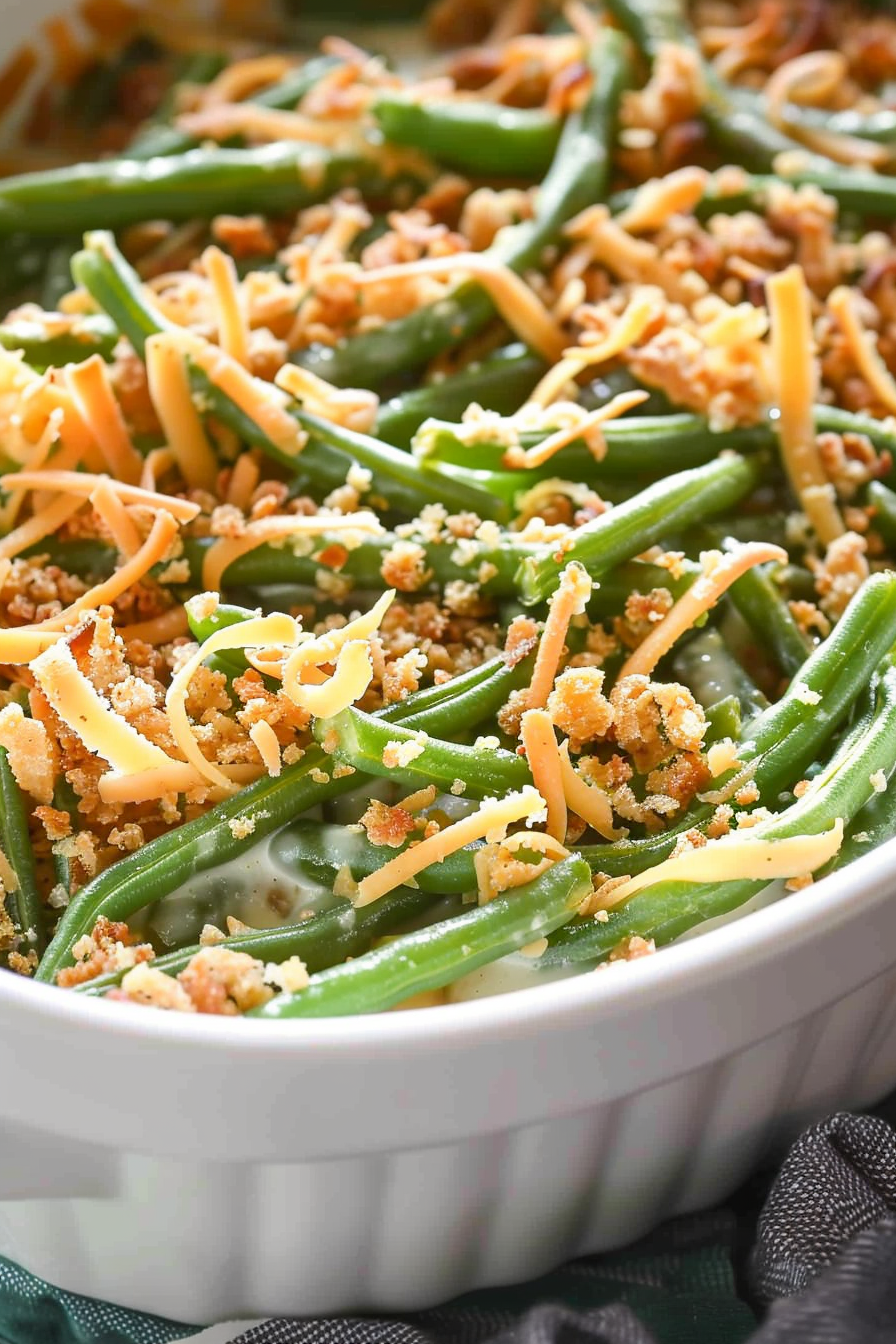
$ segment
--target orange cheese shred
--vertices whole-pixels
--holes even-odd
[[[541,637],[530,684],[526,694],[526,702],[529,709],[544,708],[553,687],[572,617],[582,613],[591,595],[592,587],[591,579],[582,566],[574,562],[562,571],[558,586],[551,598],[548,616]]]
[[[740,546],[737,550],[723,556],[718,552],[708,552],[703,557],[704,571],[627,659],[619,673],[620,678],[635,675],[650,675],[661,659],[702,614],[710,610],[733,583],[755,565],[770,562],[787,563],[787,553],[781,548],[770,543],[752,542]]]
[[[530,709],[521,716],[521,738],[536,789],[545,801],[547,808],[547,833],[562,844],[565,839],[567,826],[567,807],[561,772],[561,765],[553,722],[545,709]]]
[[[500,839],[509,825],[524,820],[530,820],[544,811],[545,803],[535,788],[527,785],[523,790],[506,795],[503,799],[486,799],[475,812],[406,850],[360,882],[353,900],[355,907],[368,905],[396,887],[406,883],[425,867],[438,862],[477,839]]]
[[[577,378],[584,370],[609,361],[640,340],[655,315],[656,303],[650,295],[642,293],[634,297],[603,339],[591,345],[579,345],[564,349],[562,358],[539,382],[529,398],[530,403],[546,407],[561,396],[567,383]]]
[[[570,759],[568,742],[563,742],[559,749],[561,779],[566,803],[572,811],[607,840],[613,841],[623,838],[627,833],[625,828],[615,828],[611,802],[606,793],[596,786],[588,784],[574,768]]]
[[[85,500],[58,495],[56,499],[4,537],[0,538],[0,559],[12,559],[26,549],[54,533],[83,506]]]
[[[618,417],[647,400],[647,392],[640,390],[632,390],[617,395],[602,406],[587,414],[577,423],[573,423],[547,436],[542,443],[526,450],[516,447],[509,448],[501,459],[506,467],[527,469],[541,466],[563,448],[582,437],[598,459],[603,455],[602,451],[595,451],[594,433],[601,425]]]
[[[214,491],[218,469],[216,458],[207,438],[193,401],[179,333],[158,333],[146,341],[146,367],[150,395],[171,452],[182,476],[189,486]]]
[[[119,496],[108,480],[101,480],[89,497],[89,501],[110,532],[120,554],[126,558],[132,557],[140,548],[141,538],[134,522],[128,513]]]
[[[79,412],[89,427],[114,478],[130,483],[136,483],[140,478],[143,460],[131,441],[120,407],[112,389],[107,367],[99,355],[94,355],[81,363],[65,367],[65,379]]]
[[[232,258],[215,245],[206,248],[202,255],[201,260],[212,287],[216,312],[220,347],[233,359],[246,368],[249,363],[249,332],[235,264]]]
[[[835,501],[834,490],[826,475],[817,449],[813,410],[817,386],[817,370],[815,358],[809,292],[801,266],[794,265],[768,278],[766,289],[771,325],[771,375],[780,416],[778,431],[782,457],[794,491],[820,540],[826,545],[844,533],[844,525]]]
[[[164,510],[179,522],[191,522],[200,512],[199,505],[187,500],[117,481],[108,476],[72,471],[59,471],[50,469],[37,472],[26,471],[6,474],[0,477],[0,485],[3,489],[48,490],[85,499],[89,498],[102,483],[106,484],[124,505],[144,507],[155,510]]]

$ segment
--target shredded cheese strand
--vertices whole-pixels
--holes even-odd
[[[142,459],[133,444],[117,400],[112,389],[107,367],[99,355],[94,355],[79,364],[66,366],[65,379],[78,410],[89,428],[104,457],[110,471],[115,478],[130,483],[137,483],[142,472]]]
[[[565,349],[561,360],[543,376],[529,398],[529,403],[546,407],[560,397],[568,383],[578,377],[584,370],[609,361],[640,340],[655,314],[656,306],[653,298],[642,293],[633,298],[604,339],[592,345],[579,345]]]
[[[119,634],[125,642],[140,641],[156,647],[171,642],[177,638],[188,633],[189,627],[186,610],[183,606],[176,606],[151,619],[119,627]]]
[[[768,840],[735,833],[672,857],[646,871],[629,878],[613,890],[613,904],[628,899],[637,892],[660,883],[675,882],[719,883],[734,880],[744,880],[768,882],[800,876],[817,870],[837,854],[842,843],[844,826],[841,817],[826,832]]]
[[[48,469],[43,471],[8,473],[0,477],[0,485],[3,489],[48,490],[87,499],[103,484],[107,485],[123,504],[166,511],[179,522],[190,522],[200,513],[200,506],[193,502],[121,482],[104,475]]]
[[[148,740],[120,715],[111,706],[79,668],[67,642],[59,641],[32,662],[30,670],[37,684],[54,710],[91,752],[102,757],[116,773],[124,775],[150,769],[166,769],[171,760],[162,749]]]
[[[891,413],[896,413],[896,382],[882,358],[874,335],[863,327],[857,308],[855,293],[848,286],[839,286],[833,290],[828,299],[828,307],[835,317],[847,341],[859,372],[874,394],[887,408]]]
[[[156,564],[164,559],[178,532],[178,525],[170,513],[159,511],[149,535],[137,553],[106,580],[89,590],[63,611],[34,626],[20,627],[21,631],[36,633],[63,631],[72,626],[83,612],[114,603],[115,599],[137,583]]]
[[[203,661],[212,654],[220,651],[264,646],[269,644],[294,646],[299,638],[299,628],[293,618],[280,612],[269,616],[253,618],[237,625],[221,629],[213,633],[179,669],[173,678],[166,694],[165,706],[175,743],[187,760],[203,778],[223,789],[235,789],[230,781],[220,768],[207,760],[201,751],[191,726],[186,707],[186,700],[192,678]]]
[[[660,178],[651,179],[637,188],[632,201],[628,208],[616,216],[616,225],[629,233],[649,232],[663,227],[672,215],[690,213],[703,197],[709,177],[707,170],[694,166],[687,166],[672,172]]]
[[[222,141],[234,136],[246,136],[255,141],[297,141],[307,144],[330,146],[346,138],[346,122],[324,122],[285,110],[268,108],[250,103],[222,103],[178,116],[175,125],[195,137]]]
[[[368,905],[396,887],[406,883],[424,868],[441,861],[471,842],[484,837],[498,839],[509,825],[525,819],[531,819],[544,811],[545,803],[534,787],[526,786],[522,791],[510,793],[502,799],[486,799],[475,812],[406,850],[360,882],[352,903],[358,907]]]
[[[602,439],[596,444],[592,433],[601,425],[618,417],[647,400],[647,392],[640,390],[631,390],[617,395],[602,406],[584,416],[581,420],[556,431],[544,439],[542,443],[527,450],[516,447],[509,448],[502,457],[503,465],[513,469],[521,468],[527,469],[541,466],[568,444],[580,438],[584,439],[594,456],[599,460],[604,456],[605,448]]]
[[[559,584],[551,598],[549,610],[539,644],[530,684],[526,694],[526,704],[529,709],[544,708],[554,684],[570,623],[574,615],[582,614],[591,595],[592,581],[582,566],[575,562],[566,566],[561,574]]]
[[[584,821],[606,840],[613,841],[621,839],[627,834],[625,828],[615,828],[611,802],[607,794],[596,786],[588,784],[574,768],[569,756],[569,744],[564,740],[559,749],[560,769],[563,791],[568,808]]]
[[[260,479],[260,467],[252,453],[243,451],[237,459],[233,467],[227,491],[226,502],[238,508],[243,512],[248,512],[252,502],[252,497]]]
[[[227,355],[245,367],[249,368],[249,332],[235,264],[232,258],[215,245],[206,248],[202,255],[201,260],[212,287],[220,345]]]
[[[547,805],[547,833],[562,844],[565,839],[567,828],[567,808],[561,773],[561,765],[553,723],[547,711],[542,709],[530,709],[521,716],[521,739],[533,778],[534,785]]]
[[[465,273],[474,277],[483,285],[503,318],[522,340],[552,364],[561,357],[565,342],[563,333],[549,311],[526,282],[507,266],[484,253],[464,252],[443,257],[425,258],[412,262],[365,270],[357,266],[336,265],[329,271],[333,277],[344,276],[357,286],[391,283],[422,276],[456,281],[459,274]]]
[[[218,469],[216,459],[193,401],[179,333],[160,333],[149,337],[146,343],[146,368],[150,395],[171,452],[183,479],[191,487],[214,491]]]
[[[232,400],[240,410],[255,422],[278,449],[289,456],[296,456],[307,441],[307,436],[287,410],[287,398],[276,388],[255,377],[218,347],[212,345],[192,332],[179,331],[166,334],[167,340],[207,376],[212,383]]]
[[[26,549],[54,533],[83,506],[84,500],[60,496],[0,540],[0,559],[12,559]]]
[[[627,659],[620,670],[619,678],[635,675],[649,676],[662,658],[699,617],[713,607],[733,583],[755,565],[771,562],[787,563],[787,553],[781,548],[770,543],[752,542],[740,546],[736,551],[723,555],[718,552],[708,552],[702,558],[703,572]]]
[[[818,452],[813,413],[817,382],[809,292],[801,266],[793,265],[783,271],[768,278],[766,289],[771,325],[771,351],[772,379],[780,414],[779,439],[785,466],[793,488],[819,539],[826,545],[844,533],[844,526]]]
[[[216,802],[232,796],[234,792],[261,777],[263,770],[256,765],[237,765],[222,767],[228,782],[226,787],[210,785],[191,765],[171,759],[166,767],[121,775],[109,773],[101,776],[98,782],[98,792],[103,801],[111,804],[144,803],[200,789],[208,802]]]
[[[259,720],[250,727],[249,736],[259,752],[265,769],[270,776],[276,777],[280,775],[282,767],[280,752],[280,746],[273,728],[270,723],[264,720]]]
[[[379,407],[379,397],[373,392],[356,388],[339,388],[310,371],[293,364],[284,364],[275,376],[274,383],[297,400],[307,411],[325,418],[336,424],[364,433],[374,429]]]
[[[384,530],[378,516],[366,510],[346,515],[273,515],[249,523],[241,536],[233,538],[220,538],[209,547],[203,556],[202,571],[202,586],[209,591],[219,591],[226,570],[235,560],[265,544],[295,537],[313,537],[324,533],[353,532],[379,536]]]
[[[309,684],[287,676],[284,669],[283,688],[293,702],[316,718],[329,718],[354,704],[364,695],[373,678],[373,668],[368,642],[364,640],[350,640],[344,644],[337,655],[333,675],[318,684]]]
[[[108,529],[119,552],[125,559],[130,558],[139,551],[141,539],[135,524],[122,503],[120,497],[108,480],[101,480],[89,497],[89,501]]]

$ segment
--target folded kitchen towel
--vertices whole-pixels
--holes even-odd
[[[626,1251],[578,1260],[534,1283],[472,1294],[439,1308],[402,1317],[229,1323],[201,1330],[57,1291],[0,1259],[0,1344],[225,1344],[893,1344],[896,1334],[896,1133],[882,1116],[838,1114],[810,1128],[797,1140],[770,1186],[757,1220],[756,1181],[724,1209],[677,1219]],[[887,1107],[896,1115],[896,1098]]]

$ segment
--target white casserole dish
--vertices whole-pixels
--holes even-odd
[[[803,1123],[836,1107],[869,1105],[896,1084],[896,847],[895,841],[849,869],[773,906],[649,958],[502,997],[372,1018],[279,1023],[176,1017],[124,1005],[106,1005],[0,974],[0,1252],[57,1285],[193,1323],[240,1317],[422,1307],[472,1288],[530,1277],[571,1256],[626,1243],[667,1216],[718,1201]],[[4,12],[4,46],[12,53],[42,19],[62,9],[57,0],[36,0]]]

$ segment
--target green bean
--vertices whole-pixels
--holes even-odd
[[[873,481],[868,484],[866,494],[867,502],[873,506],[872,523],[874,528],[890,546],[896,544],[896,492],[878,481]]]
[[[56,782],[53,798],[53,809],[68,814],[73,835],[77,831],[78,811],[78,798],[68,781],[63,774]],[[57,885],[62,887],[70,900],[74,890],[71,861],[64,852],[60,852],[55,845],[53,851],[53,866]]]
[[[279,995],[250,1015],[269,1020],[316,1016],[331,1016],[382,1011],[417,993],[444,987],[459,977],[531,943],[568,921],[592,888],[589,866],[574,856],[551,867],[532,882],[467,913],[398,938],[384,946],[312,977],[305,991]]]
[[[409,447],[414,434],[428,417],[458,419],[473,402],[490,410],[508,414],[518,409],[546,370],[545,363],[521,344],[513,344],[448,376],[397,395],[381,405],[376,426],[376,435],[380,440],[402,448]]]
[[[557,452],[545,466],[551,475],[573,480],[599,481],[605,478],[637,478],[668,473],[671,464],[678,470],[707,464],[725,449],[746,453],[775,446],[773,433],[767,422],[723,432],[712,431],[704,417],[679,413],[644,417],[627,416],[600,427],[607,451],[598,459],[580,439]],[[414,451],[421,459],[464,466],[475,460],[479,468],[499,470],[507,445],[477,439],[472,443],[466,442],[458,425],[432,419],[422,424],[413,441]],[[519,436],[520,447],[528,449],[538,446],[552,431],[523,431]]]
[[[74,319],[50,313],[45,321],[22,317],[0,324],[0,346],[9,351],[21,351],[26,363],[41,372],[52,366],[57,368],[70,363],[79,363],[98,353],[106,361],[111,359],[119,335],[113,323],[103,314],[80,316]]]
[[[346,187],[360,187],[377,195],[390,187],[375,156],[361,153],[324,153],[313,147],[281,142],[251,149],[199,148],[180,154],[140,161],[120,159],[87,163],[7,178],[0,185],[0,237],[23,231],[35,237],[59,234],[61,222],[66,229],[77,232],[105,227],[117,228],[155,218],[178,222],[245,210],[248,200],[256,211],[274,214],[295,211],[324,200]]]
[[[856,815],[847,830],[843,845],[837,855],[817,876],[825,876],[830,872],[838,870],[867,855],[896,836],[896,809],[894,805],[890,788],[881,792],[876,792]]]
[[[721,79],[710,63],[700,57],[700,61],[705,93],[702,114],[713,137],[736,161],[762,169],[770,169],[777,155],[797,151],[801,161],[823,169],[832,168],[832,162],[828,157],[810,152],[798,141],[780,131],[758,112],[753,102]],[[683,0],[608,0],[608,8],[630,35],[643,55],[652,63],[663,45],[669,43],[687,46],[699,54],[699,49],[687,22]]]
[[[768,701],[727,646],[719,630],[713,626],[707,626],[688,639],[672,656],[672,669],[675,676],[690,688],[698,702],[706,709],[721,699],[734,698],[739,705],[744,720],[749,721],[768,707]]]
[[[401,888],[367,907],[356,909],[346,902],[295,923],[267,930],[252,930],[227,937],[215,945],[269,962],[279,964],[293,956],[299,956],[311,974],[366,952],[376,939],[423,915],[433,904],[433,897],[426,892]],[[197,944],[153,958],[152,967],[172,976],[179,974],[202,948]],[[128,971],[124,969],[96,977],[76,987],[74,991],[90,997],[101,996],[119,985]]]
[[[759,479],[756,466],[748,460],[732,454],[703,467],[674,474],[650,486],[631,499],[573,531],[560,548],[557,543],[545,545],[522,563],[516,577],[522,601],[528,606],[545,599],[554,589],[564,566],[575,559],[583,564],[593,578],[599,578],[622,561],[639,554],[665,536],[726,510],[747,495]]]
[[[750,628],[760,647],[770,652],[781,671],[787,677],[796,676],[811,651],[811,645],[796,623],[779,589],[771,577],[767,566],[753,567],[733,584],[728,593],[729,599]],[[737,544],[729,538],[724,541],[725,550],[736,549]]]
[[[350,832],[344,826],[301,820],[283,829],[272,842],[271,854],[278,865],[331,890],[340,870],[346,867],[357,882],[383,867],[384,860],[405,851],[409,845],[390,848],[372,843],[364,832]],[[475,888],[475,876],[472,865],[473,850],[466,848],[448,856],[444,860],[425,869],[415,881],[421,891],[435,895],[461,895]]]
[[[730,190],[727,183],[720,189],[715,178],[710,178],[703,196],[694,212],[702,219],[717,213],[732,214],[750,210],[761,212],[765,210],[769,191],[779,186],[782,180],[794,186],[813,185],[837,201],[840,210],[866,218],[896,219],[896,179],[858,169],[838,170],[832,166],[806,168],[802,166],[788,171],[786,178],[770,175],[744,174],[738,187]]]
[[[836,111],[824,108],[789,102],[781,109],[782,121],[793,130],[821,131],[826,134],[851,137],[889,146],[896,144],[896,112],[888,108],[863,113],[853,108]],[[739,89],[738,93],[743,105],[750,104],[757,115],[764,116],[762,96],[749,89]]]
[[[44,910],[37,881],[27,815],[21,791],[12,770],[5,747],[0,746],[0,848],[15,879],[14,890],[5,889],[5,913],[13,925],[12,949],[25,957],[34,952],[39,955],[45,945]],[[0,898],[0,915],[4,907]],[[0,890],[8,886],[4,881]]]
[[[585,108],[567,119],[551,169],[541,185],[534,219],[501,231],[488,254],[519,272],[537,263],[546,246],[556,240],[566,220],[603,197],[606,190],[619,101],[630,75],[625,41],[618,33],[604,32],[593,46],[589,62],[595,74],[595,86]],[[450,295],[398,321],[389,322],[377,330],[348,338],[333,348],[314,347],[302,353],[299,362],[338,385],[376,387],[398,372],[417,367],[478,332],[495,313],[490,299],[475,281],[460,284]]]
[[[439,162],[461,172],[481,176],[540,178],[550,166],[560,138],[562,119],[543,108],[518,108],[477,100],[419,102],[400,94],[387,93],[377,96],[371,110],[386,139],[398,145],[410,146],[426,152]]]
[[[330,758],[316,747],[309,747],[301,761],[285,768],[279,777],[265,777],[211,808],[207,813],[160,836],[135,853],[128,854],[81,889],[66,908],[36,973],[36,979],[52,984],[58,972],[72,961],[72,947],[103,915],[113,920],[126,919],[145,905],[176,890],[194,875],[225,863],[246,851],[242,828],[231,824],[249,819],[254,823],[253,844],[276,831],[309,808],[349,791],[359,783],[353,776],[333,778]],[[461,680],[436,689],[444,694],[442,700],[431,694],[421,709],[413,696],[391,708],[391,715],[422,729],[444,723],[445,701],[465,688]],[[488,701],[487,689],[477,682],[465,695],[456,697],[466,716]]]
[[[295,107],[322,78],[340,66],[342,62],[337,57],[321,56],[309,60],[266,89],[252,95],[248,101],[254,105],[274,109],[289,109]],[[128,149],[128,158],[139,160],[184,153],[200,143],[192,135],[176,126],[166,125],[151,125],[139,134]],[[195,74],[190,82],[210,82],[204,79],[197,80]]]
[[[750,829],[750,838],[756,841],[774,841],[805,834],[824,834],[839,820],[848,824],[873,796],[879,771],[889,778],[896,764],[896,669],[889,668],[877,682],[875,711],[852,731],[804,796],[780,814]],[[716,883],[695,883],[684,881],[661,881],[636,893],[616,911],[610,911],[606,924],[588,919],[554,936],[540,964],[551,965],[605,959],[622,940],[636,935],[651,939],[660,947],[701,923],[738,908],[768,885],[764,880],[741,879]]]
[[[465,796],[481,798],[517,790],[532,782],[528,763],[514,753],[500,748],[470,746],[441,739],[399,724],[387,724],[356,708],[349,708],[334,716],[314,721],[313,729],[316,740],[325,746],[328,754],[366,774],[388,778],[414,788],[435,785],[446,793],[458,779],[465,784]]]
[[[706,707],[705,712],[707,730],[703,741],[704,747],[726,739],[737,742],[741,739],[743,718],[740,701],[736,695],[731,694]]]

